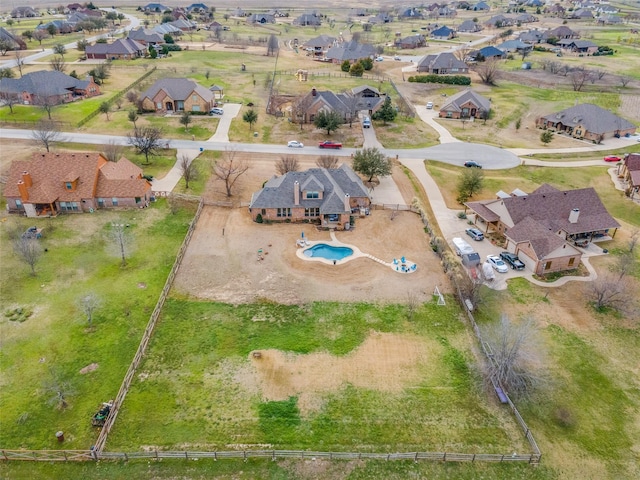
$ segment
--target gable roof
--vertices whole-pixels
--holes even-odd
[[[348,42],[344,42],[338,45],[331,46],[325,56],[330,59],[335,59],[340,61],[349,60],[358,60],[363,58],[372,57],[375,55],[375,46],[368,44],[362,44],[353,40]]]
[[[306,208],[319,207],[322,214],[335,213],[346,213],[344,199],[347,194],[353,198],[368,198],[368,191],[360,179],[347,164],[342,164],[338,169],[313,168],[302,172],[289,172],[279,177],[274,177],[267,182],[262,189],[254,193],[251,200],[250,208]],[[296,181],[301,192],[306,191],[323,191],[322,199],[307,199],[300,195],[299,204],[295,206],[294,199],[294,192]]]
[[[333,45],[336,41],[336,38],[328,35],[323,34],[305,42],[304,45],[310,47],[324,47]]]
[[[555,250],[566,244],[565,240],[549,228],[545,226],[528,215],[516,225],[508,230],[505,235],[516,243],[529,242],[538,259],[542,259]]]
[[[436,29],[432,31],[430,35],[436,37],[448,37],[454,34],[454,30],[446,26],[442,26],[442,27]]]
[[[468,19],[470,20],[466,20],[459,25],[457,29],[460,32],[474,32],[482,30],[482,25],[477,22],[472,21],[474,20]]]
[[[482,48],[477,52],[480,54],[484,57],[487,58],[498,56],[502,57],[506,54],[501,50],[493,46],[487,46]]]
[[[462,110],[461,106],[468,102],[472,102],[474,104],[480,109],[486,112],[490,112],[491,101],[470,89],[466,89],[450,97],[446,103],[441,109],[443,111],[460,111]]]
[[[593,104],[581,104],[543,117],[543,119],[554,124],[559,123],[569,126],[583,125],[587,131],[597,134],[603,134],[618,130],[623,130],[635,128],[632,123],[614,114],[607,110]]]
[[[157,80],[154,84],[141,94],[141,99],[148,98],[152,99],[157,95],[160,90],[164,90],[171,99],[179,101],[184,101],[194,92],[201,96],[205,101],[209,102],[214,100],[214,95],[210,90],[200,85],[193,80],[184,78],[166,78]]]
[[[128,35],[128,38],[138,41],[141,41],[147,43],[164,43],[164,39],[163,36],[156,32],[141,27],[136,30],[131,30]]]
[[[142,51],[145,51],[145,47],[132,39],[128,38],[126,39],[119,39],[110,44],[103,44],[99,43],[87,46],[85,52],[88,54],[107,54],[130,55],[135,55]]]
[[[449,52],[444,52],[436,55],[427,55],[418,62],[417,68],[439,69],[442,68],[468,68],[466,63],[456,58],[454,54]]]
[[[56,95],[63,95],[67,94],[74,89],[84,89],[88,85],[87,81],[78,79],[57,71],[51,71],[42,70],[34,72],[28,73],[17,79],[9,78],[4,78],[0,79],[0,93],[14,93],[18,94],[25,92],[34,95],[45,97]]]

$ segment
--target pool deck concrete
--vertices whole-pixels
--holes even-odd
[[[405,270],[400,270],[401,265],[397,259],[390,263],[383,260],[372,255],[362,252],[359,248],[354,245],[344,243],[338,240],[334,231],[330,231],[331,241],[309,241],[305,239],[299,239],[296,243],[297,249],[296,253],[297,257],[303,260],[323,263],[329,265],[339,265],[344,264],[354,259],[361,258],[367,258],[390,268],[395,272],[400,273],[412,273],[416,271],[417,265],[413,262],[407,260],[404,262]],[[339,260],[332,260],[321,257],[311,257],[304,254],[307,249],[319,244],[325,244],[337,247],[346,247],[352,249],[353,254]]]

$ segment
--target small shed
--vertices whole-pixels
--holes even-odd
[[[306,70],[300,69],[295,73],[296,78],[299,82],[303,82],[308,80],[308,71]]]
[[[224,95],[224,91],[222,86],[214,85],[209,88],[209,89],[214,95],[215,99],[219,100],[223,99]]]

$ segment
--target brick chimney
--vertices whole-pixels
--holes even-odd
[[[294,183],[294,205],[299,205],[300,203],[300,188],[299,183],[300,182],[296,181]]]
[[[24,202],[28,201],[29,197],[27,186],[24,181],[20,180],[17,184],[20,195],[22,202]]]
[[[568,221],[573,224],[577,223],[579,218],[580,210],[577,208],[575,208],[570,212]]]
[[[32,186],[32,178],[29,172],[27,171],[23,171],[22,174],[22,180],[26,186],[28,188]]]
[[[349,194],[345,194],[344,201],[344,206],[345,210],[349,212],[351,211],[350,202],[350,196]]]

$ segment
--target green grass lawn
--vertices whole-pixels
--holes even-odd
[[[479,452],[528,451],[521,436],[513,426],[507,431],[502,427],[512,421],[507,411],[498,409],[482,391],[477,373],[468,365],[472,359],[468,337],[457,306],[452,301],[445,307],[425,303],[413,321],[408,321],[404,307],[397,305],[379,305],[316,303],[305,307],[260,304],[234,306],[172,298],[167,304],[146,357],[109,439],[109,450],[136,450],[142,445],[153,445],[163,449],[190,448],[206,445],[208,449],[227,449],[236,444],[270,445],[276,448],[335,450],[410,451],[414,450]],[[323,351],[341,358],[359,347],[372,331],[410,334],[428,347],[430,364],[420,366],[420,380],[400,392],[392,393],[345,384],[335,391],[320,395],[321,409],[302,413],[295,395],[281,401],[268,401],[257,391],[245,390],[234,378],[250,369],[249,352],[259,349],[276,349],[299,356]]]
[[[166,279],[193,212],[184,211],[171,215],[162,201],[147,209],[116,212],[100,211],[93,214],[62,216],[48,220],[23,220],[14,216],[2,224],[2,244],[9,246],[8,233],[15,228],[21,231],[33,223],[46,230],[41,246],[47,249],[36,266],[37,276],[30,276],[28,267],[20,262],[11,248],[2,248],[0,254],[3,274],[0,297],[3,307],[0,322],[4,346],[0,352],[1,389],[0,394],[0,444],[5,448],[56,449],[86,449],[94,443],[98,433],[90,424],[91,417],[102,402],[114,398]],[[123,267],[107,236],[113,221],[127,223],[130,243],[127,267]],[[101,307],[96,310],[91,327],[76,302],[89,292],[94,292],[101,300]],[[22,323],[8,320],[4,313],[16,307],[33,313]],[[68,408],[59,408],[55,399],[55,386],[62,391],[68,403]],[[79,374],[81,368],[97,362],[99,368],[91,373]],[[53,434],[59,430],[65,431],[65,444],[59,444]]]

